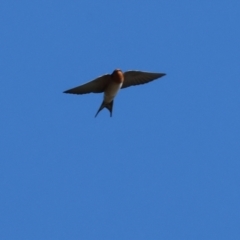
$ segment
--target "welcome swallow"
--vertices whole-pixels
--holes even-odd
[[[114,99],[120,89],[126,88],[131,86],[143,84],[150,82],[166,75],[165,73],[157,73],[137,71],[129,71],[123,72],[119,69],[115,69],[111,74],[106,74],[95,79],[91,81],[77,87],[64,91],[64,93],[78,94],[95,93],[100,93],[104,92],[104,96],[103,101],[95,116],[95,118],[103,108],[107,108],[110,112],[110,116],[112,116],[113,105]]]

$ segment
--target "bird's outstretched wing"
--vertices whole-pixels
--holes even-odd
[[[134,71],[127,71],[125,72],[124,73],[124,80],[123,84],[121,88],[126,88],[131,86],[143,84],[147,83],[164,76],[167,74],[163,73],[154,73],[150,72]]]
[[[78,94],[95,93],[100,93],[104,91],[105,87],[108,83],[110,79],[110,74],[106,74],[106,75],[101,76],[91,81],[77,87],[64,91],[64,93]]]

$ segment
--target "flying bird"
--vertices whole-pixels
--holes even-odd
[[[96,117],[101,110],[105,108],[109,110],[111,117],[112,115],[114,98],[115,98],[119,90],[125,88],[132,86],[143,84],[150,82],[166,75],[165,73],[157,73],[138,71],[129,71],[123,72],[119,69],[115,69],[111,74],[106,74],[95,79],[91,81],[77,87],[64,91],[64,93],[76,94],[99,93],[104,93],[103,101],[95,116]]]

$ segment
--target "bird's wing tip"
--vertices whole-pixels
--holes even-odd
[[[74,91],[72,90],[74,89],[69,89],[62,92],[64,93],[71,94],[75,93],[78,94]]]

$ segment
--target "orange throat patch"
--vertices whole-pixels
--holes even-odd
[[[116,69],[116,71],[115,69],[111,75],[113,81],[117,83],[123,83],[124,79],[124,76],[122,71],[118,69]]]

